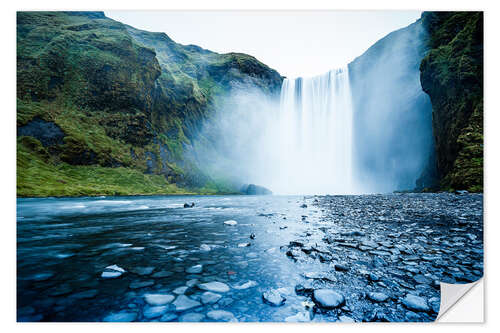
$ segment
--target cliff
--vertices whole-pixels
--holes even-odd
[[[186,158],[184,154],[191,146],[204,119],[209,117],[218,99],[235,87],[250,85],[270,95],[278,94],[282,79],[279,74],[249,55],[233,53],[220,54],[192,45],[177,44],[165,34],[142,31],[107,18],[100,12],[17,12],[17,196],[185,193],[208,193],[231,192],[235,190],[234,185],[216,182],[199,170],[195,159]]]
[[[436,149],[436,161],[441,189],[450,190],[466,190],[474,192],[483,191],[483,16],[482,12],[427,12],[422,15],[423,25],[429,33],[429,45],[430,49],[420,66],[421,75],[420,79],[423,89],[430,97],[432,103],[433,113],[432,123]]]

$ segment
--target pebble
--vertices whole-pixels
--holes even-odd
[[[222,297],[221,295],[208,291],[206,292],[205,292],[201,295],[200,299],[203,304],[214,304],[218,302]]]
[[[181,295],[176,298],[176,300],[172,303],[175,307],[176,311],[180,312],[188,310],[196,307],[201,306],[201,303],[190,298],[184,295]]]
[[[179,317],[179,322],[201,322],[205,317],[205,315],[204,314],[192,312],[193,313],[187,313]]]
[[[172,302],[175,298],[175,296],[167,294],[145,294],[144,297],[146,302],[150,305],[155,306],[164,305]]]
[[[199,264],[192,266],[186,269],[186,273],[193,274],[198,274],[202,272],[203,270],[203,265]]]
[[[162,322],[169,322],[174,320],[178,318],[178,315],[172,312],[166,312],[159,320]]]
[[[144,308],[143,312],[143,316],[146,318],[150,319],[162,316],[164,314],[167,312],[168,308],[167,306],[154,306],[152,307],[148,306]]]
[[[147,287],[154,285],[154,281],[149,280],[147,281],[135,281],[131,283],[130,282],[129,288],[132,289],[137,289]]]
[[[131,322],[136,320],[137,318],[137,313],[133,312],[123,311],[124,312],[112,313],[103,318],[104,323],[105,322]]]
[[[264,303],[274,306],[280,306],[284,304],[286,300],[278,291],[274,289],[271,289],[261,294],[263,295],[262,296]]]
[[[223,322],[238,322],[238,321],[233,314],[233,313],[227,311],[221,310],[213,310],[208,312],[207,313],[207,318],[214,321]]]
[[[228,292],[230,289],[228,285],[224,283],[216,281],[212,281],[214,282],[203,283],[198,285],[198,288],[209,291],[223,293]]]
[[[258,285],[256,281],[251,280],[239,285],[233,286],[234,289],[241,290],[246,289],[257,286]]]
[[[150,277],[157,278],[163,278],[172,276],[175,273],[168,271],[160,271],[155,273]]]
[[[389,297],[389,296],[383,293],[379,292],[369,292],[367,295],[367,296],[371,301],[378,302],[385,302]]]
[[[403,305],[410,310],[417,311],[421,311],[426,312],[430,310],[425,299],[419,296],[414,295],[410,294],[407,294],[405,298],[402,301]]]
[[[111,266],[107,266],[100,276],[103,278],[116,278],[122,275],[125,271],[124,269],[116,265],[109,265]]]
[[[155,267],[137,267],[133,270],[132,270],[133,272],[139,275],[144,276],[149,275],[154,271]]]
[[[181,295],[185,293],[188,288],[187,286],[182,286],[175,288],[172,292],[177,295]]]
[[[345,303],[345,299],[343,295],[332,289],[316,289],[313,293],[313,300],[319,307],[327,309],[337,308]]]

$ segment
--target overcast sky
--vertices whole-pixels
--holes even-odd
[[[106,15],[111,18],[143,30],[164,32],[175,41],[182,44],[194,44],[219,53],[238,52],[250,54],[285,76],[292,77],[302,76],[306,77],[323,73],[331,69],[345,65],[361,54],[378,40],[393,31],[411,24],[420,17],[421,11],[106,11]]]

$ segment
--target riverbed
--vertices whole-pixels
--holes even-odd
[[[482,276],[482,194],[457,195],[444,194],[402,194],[346,196],[182,196],[101,197],[69,198],[18,198],[17,204],[17,321],[393,321],[432,321],[439,310],[439,281],[462,283],[474,281]],[[328,290],[323,296],[318,290]]]

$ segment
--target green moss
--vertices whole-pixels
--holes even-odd
[[[421,64],[421,81],[424,91],[429,94],[433,107],[433,125],[436,147],[436,155],[438,172],[441,179],[441,189],[465,189],[473,192],[482,191],[483,187],[483,18],[482,12],[429,12],[422,15],[423,22],[430,34],[429,42],[431,49]]]

